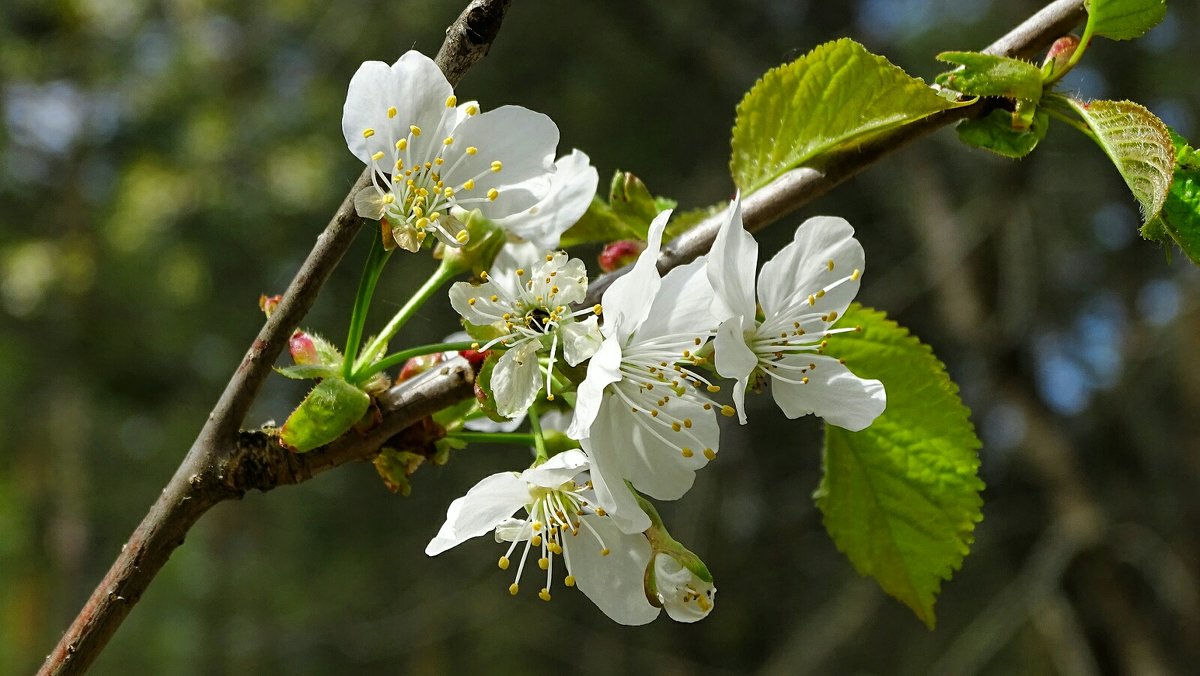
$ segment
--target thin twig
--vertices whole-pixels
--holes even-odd
[[[117,559],[43,665],[39,674],[82,674],[96,658],[162,566],[199,517],[218,502],[240,496],[247,489],[230,477],[255,477],[260,480],[253,488],[303,481],[322,470],[370,455],[367,445],[373,443],[373,453],[391,435],[431,411],[469,395],[470,371],[457,368],[440,379],[425,382],[420,394],[399,395],[414,397],[414,405],[385,420],[378,430],[361,439],[342,440],[305,456],[290,456],[272,444],[248,445],[238,432],[259,389],[294,328],[309,311],[319,291],[349,247],[362,224],[353,207],[353,195],[369,183],[369,172],[364,171],[343,201],[243,359],[175,475],[125,545]],[[456,84],[473,64],[487,53],[511,0],[473,0],[448,30],[436,61],[452,84]],[[265,455],[245,452],[248,447],[274,449]],[[270,458],[262,468],[252,462]],[[258,467],[262,472],[250,472],[249,467]]]

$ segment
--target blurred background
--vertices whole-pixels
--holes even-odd
[[[860,300],[888,312],[933,346],[961,387],[983,440],[984,515],[973,551],[940,597],[936,632],[858,575],[825,535],[811,496],[820,478],[820,429],[813,420],[787,422],[766,396],[754,400],[753,426],[725,428],[721,457],[681,502],[661,506],[673,534],[706,559],[720,591],[716,612],[698,625],[615,626],[580,594],[508,597],[509,576],[495,570],[498,546],[483,537],[432,560],[422,553],[451,501],[484,475],[528,461],[524,448],[471,447],[442,468],[422,468],[407,499],[387,493],[370,465],[348,466],[304,484],[219,505],[192,531],[94,666],[95,674],[559,673],[1151,674],[1188,672],[1200,659],[1200,350],[1200,273],[1180,255],[1139,239],[1137,206],[1108,160],[1083,137],[1058,124],[1035,155],[1018,163],[962,147],[949,129],[909,147],[759,237],[764,253],[776,251],[805,216],[831,212],[854,222],[870,263]],[[259,326],[258,295],[281,292],[361,168],[342,143],[340,119],[347,81],[363,59],[393,60],[411,46],[433,55],[462,3],[454,1],[5,0],[0,18],[0,673],[28,673],[41,663],[172,473]],[[851,36],[919,77],[933,78],[939,50],[981,48],[1041,7],[1038,1],[863,0],[841,3],[781,0],[673,3],[516,1],[490,55],[463,80],[458,98],[523,105],[550,114],[562,131],[561,151],[584,149],[606,181],[616,168],[631,170],[685,208],[729,197],[728,140],[736,102],[763,71],[838,36]],[[1138,100],[1193,140],[1200,134],[1200,91],[1193,61],[1200,10],[1194,0],[1171,0],[1166,21],[1140,42],[1098,42],[1066,84],[1088,97]],[[368,238],[362,235],[305,324],[341,343]],[[377,328],[431,268],[427,259],[406,258],[386,271],[371,324]],[[283,420],[303,390],[277,376],[268,383],[246,425]],[[414,344],[438,340],[454,326],[447,304],[432,303],[402,335]]]

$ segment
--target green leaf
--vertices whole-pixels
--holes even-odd
[[[289,417],[280,432],[281,441],[296,452],[305,452],[333,441],[347,431],[364,416],[370,405],[370,397],[363,391],[339,378],[327,378],[316,385]]]
[[[500,356],[499,352],[491,351],[483,363],[476,377],[476,392],[480,410],[490,419],[497,422],[504,422],[509,420],[497,412],[495,400],[490,394],[493,390],[490,382],[492,374]]]
[[[1169,131],[1164,123],[1143,106],[1130,101],[1113,101],[1099,100],[1087,103],[1071,99],[1065,99],[1092,131],[1096,141],[1114,163],[1140,205],[1144,222],[1152,221],[1162,209],[1172,180],[1175,162],[1175,151]]]
[[[875,578],[886,592],[908,605],[929,628],[935,626],[934,603],[941,584],[959,568],[972,543],[975,525],[982,519],[980,491],[985,487],[977,475],[979,442],[957,389],[930,348],[877,311],[854,305],[840,322],[860,325],[863,331],[829,337],[829,353],[844,359],[857,376],[882,380],[887,392],[887,409],[870,427],[858,433],[827,425],[824,454],[825,473],[815,497],[827,530],[840,551],[847,555],[858,572]]]
[[[1013,116],[1011,112],[1001,109],[995,109],[983,118],[963,120],[955,129],[961,141],[969,145],[985,149],[1006,157],[1021,158],[1029,154],[1045,136],[1049,122],[1048,114],[1042,111],[1036,112],[1031,126],[1025,130],[1014,129],[1012,125]]]
[[[675,208],[676,202],[668,198],[653,196],[643,182],[630,172],[617,171],[611,183],[609,204],[596,196],[581,219],[564,233],[560,241],[560,247],[566,248],[589,243],[607,243],[624,239],[645,240],[650,223],[662,210]]]
[[[937,75],[936,82],[941,85],[972,96],[999,97],[1037,102],[1041,97],[1043,89],[1043,73],[1041,68],[1023,60],[974,52],[943,52],[937,56],[937,60],[960,65],[958,69]]]
[[[1165,0],[1087,0],[1085,4],[1089,13],[1088,28],[1092,34],[1107,37],[1114,40],[1124,40],[1139,38],[1165,18],[1166,8]]]
[[[318,364],[296,364],[288,366],[275,368],[276,372],[285,377],[298,380],[326,378],[340,375],[340,369],[334,366],[329,366]]]
[[[1142,234],[1149,239],[1164,240],[1167,235],[1177,243],[1191,261],[1200,265],[1200,151],[1189,146],[1186,139],[1171,132],[1171,136],[1176,152],[1176,162],[1172,183],[1160,216],[1143,227]]]
[[[865,141],[868,137],[962,104],[943,98],[922,82],[848,38],[821,45],[794,62],[769,70],[750,90],[737,106],[737,117],[733,131],[731,169],[734,181],[745,196],[787,171],[837,147]]]

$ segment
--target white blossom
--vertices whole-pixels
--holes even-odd
[[[857,330],[853,327],[833,328],[857,294],[866,258],[850,224],[841,218],[823,216],[808,219],[795,232],[794,240],[763,265],[758,277],[756,307],[754,274],[757,263],[757,241],[743,228],[739,199],[734,200],[709,254],[708,276],[716,293],[711,309],[722,320],[714,342],[717,373],[736,381],[732,395],[742,423],[746,421],[743,399],[752,379],[769,378],[774,399],[789,419],[814,413],[832,424],[854,431],[866,428],[886,407],[886,395],[881,381],[856,377],[843,361],[826,353],[828,335]],[[759,307],[764,319],[755,318]]]
[[[661,213],[650,225],[647,246],[630,271],[612,284],[602,297],[604,341],[589,362],[586,379],[578,386],[575,414],[567,435],[579,439],[593,466],[592,476],[598,499],[628,533],[644,530],[650,524],[624,483],[627,479],[637,490],[662,500],[679,499],[693,485],[694,473],[717,455],[719,433],[716,412],[701,390],[719,390],[688,367],[705,362],[697,353],[713,333],[718,323],[709,310],[713,292],[706,275],[704,258],[676,268],[660,279],[656,266],[663,233],[670,211]]]
[[[532,243],[505,245],[481,285],[459,282],[452,286],[449,294],[452,306],[466,321],[479,326],[491,326],[499,335],[481,347],[481,352],[499,344],[505,348],[491,374],[491,391],[499,414],[509,418],[524,412],[534,401],[544,381],[548,398],[553,398],[552,373],[559,349],[569,365],[577,365],[592,355],[602,340],[592,308],[572,312],[570,305],[584,299],[588,281],[584,263],[561,252],[539,253]],[[538,366],[543,352],[549,357],[543,372]],[[592,315],[580,321],[582,315]]]
[[[574,149],[571,154],[559,158],[555,163],[555,172],[551,175],[538,177],[527,186],[531,192],[545,192],[545,196],[533,206],[498,220],[497,223],[512,235],[533,243],[539,250],[553,250],[558,248],[562,234],[582,217],[595,198],[598,182],[598,174],[586,154]]]
[[[410,251],[418,250],[428,231],[450,246],[459,246],[466,241],[466,233],[451,215],[451,209],[479,210],[492,221],[531,208],[545,195],[545,177],[554,171],[553,159],[559,136],[557,126],[546,116],[518,106],[505,106],[483,113],[476,101],[459,104],[448,81],[433,61],[416,51],[409,51],[391,66],[374,60],[363,63],[350,82],[341,125],[350,151],[371,169],[372,186],[355,195],[356,212],[364,218],[386,219],[397,245]]]
[[[714,609],[716,588],[711,580],[704,580],[668,553],[658,552],[654,559],[654,575],[658,602],[673,620],[690,623],[703,619]]]
[[[644,589],[645,570],[651,559],[651,547],[644,535],[623,533],[597,504],[588,482],[588,458],[579,450],[569,450],[523,472],[503,472],[486,477],[448,507],[447,520],[425,550],[432,557],[468,540],[494,530],[497,542],[511,543],[497,565],[503,570],[509,570],[520,548],[515,578],[508,591],[516,596],[523,573],[533,551],[537,566],[546,573],[545,583],[537,593],[542,600],[550,601],[555,563],[559,558],[566,573],[563,583],[568,587],[576,586],[611,619],[625,625],[640,625],[653,621],[660,611],[648,602]],[[512,519],[513,513],[523,509],[525,516]]]

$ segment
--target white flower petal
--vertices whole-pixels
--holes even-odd
[[[511,417],[525,412],[534,401],[541,386],[539,365],[537,355],[539,345],[536,340],[528,340],[506,351],[498,360],[491,374],[491,392],[495,399],[497,413],[504,417]]]
[[[447,513],[447,519],[437,534],[425,548],[426,555],[434,556],[471,538],[476,537],[494,529],[528,501],[530,497],[528,485],[513,472],[503,472],[486,477],[469,490],[467,494],[452,501]]]
[[[510,517],[500,522],[495,529],[495,539],[497,543],[504,542],[522,541],[530,539],[533,531],[531,522],[526,519],[519,519]]]
[[[650,225],[647,238],[647,245],[630,270],[615,281],[603,294],[602,303],[605,319],[603,328],[605,335],[617,335],[623,343],[646,319],[651,305],[659,290],[661,279],[657,269],[657,261],[661,247],[661,238],[671,211],[667,210],[659,214]]]
[[[563,536],[563,546],[568,568],[580,590],[609,617],[620,624],[633,626],[646,624],[658,617],[659,609],[651,606],[645,595],[643,585],[644,571],[650,560],[650,545],[642,534],[628,535],[620,532],[608,517],[583,516],[584,525],[573,536],[569,530]],[[603,549],[609,550],[607,555],[600,554]]]
[[[605,387],[621,379],[620,367],[622,352],[619,338],[614,335],[605,338],[598,350],[593,354],[588,364],[587,375],[578,388],[574,416],[566,434],[571,438],[580,439],[587,437],[603,401]]]
[[[813,363],[817,367],[804,372],[809,381],[803,384],[789,383],[773,378],[772,389],[775,400],[788,418],[795,418],[814,413],[829,423],[853,431],[867,428],[886,408],[886,395],[881,381],[859,378],[836,359],[826,355],[787,355],[779,363],[787,367],[803,367]],[[788,373],[789,379],[798,380],[799,376]]]
[[[581,447],[588,456],[591,470],[590,474],[597,503],[606,510],[607,516],[625,533],[642,533],[651,526],[650,518],[642,510],[620,474],[616,454],[605,448],[598,449],[597,445],[605,442],[585,438],[580,440]]]
[[[598,320],[594,315],[581,322],[569,322],[562,325],[561,329],[564,357],[569,365],[575,366],[594,355],[604,340],[598,325]]]
[[[679,563],[676,559],[664,553],[658,553],[655,558],[655,581],[663,607],[673,620],[689,623],[698,621],[707,616],[714,606],[716,588],[709,582],[705,582]]]
[[[466,119],[454,129],[452,149],[445,154],[448,167],[442,177],[445,183],[457,192],[456,199],[469,208],[479,208],[487,218],[496,220],[532,206],[544,195],[529,193],[529,186],[518,187],[522,183],[554,171],[554,153],[559,137],[558,128],[549,117],[519,106],[504,106]],[[498,197],[492,201],[485,198],[487,191],[493,188],[498,190]],[[461,189],[467,180],[475,180],[473,190]],[[494,161],[501,161],[501,170],[494,172],[491,168]],[[478,148],[474,155],[465,153],[468,147]]]
[[[396,140],[407,137],[411,125],[420,127],[424,135],[414,138],[409,151],[419,154],[418,141],[422,146],[433,141],[444,118],[452,118],[454,110],[446,108],[445,104],[453,89],[435,63],[424,55],[414,50],[406,53],[391,66],[379,61],[364,62],[352,78],[344,107],[342,125],[345,138],[351,153],[370,166],[372,154],[382,151],[391,158]],[[396,108],[397,114],[389,117],[390,108]],[[369,128],[373,134],[363,134]]]
[[[714,293],[706,272],[707,262],[705,257],[701,257],[690,263],[674,268],[663,279],[646,318],[637,331],[635,341],[646,341],[660,336],[679,335],[681,347],[695,351],[700,346],[694,343],[694,338],[699,337],[703,343],[719,323],[710,310]]]
[[[627,405],[616,397],[606,397],[591,429],[592,459],[598,465],[602,456],[609,454],[616,456],[619,475],[630,481],[638,491],[662,500],[674,500],[683,496],[693,485],[696,471],[708,463],[705,450],[717,451],[719,432],[715,410],[705,410],[698,401],[672,397],[665,406],[658,407],[660,415],[653,419],[646,410],[633,414]],[[674,431],[664,420],[690,420],[693,427]],[[682,448],[691,450],[690,457],[683,455]],[[622,383],[614,387],[634,387]]]
[[[734,403],[739,415],[740,424],[747,424],[744,399],[750,376],[758,364],[758,357],[746,343],[743,325],[747,318],[739,315],[728,319],[720,325],[714,343],[715,355],[715,365],[719,374],[736,381],[733,393]]]
[[[484,326],[503,321],[503,314],[512,312],[510,296],[495,282],[490,281],[477,285],[467,282],[457,282],[452,285],[448,294],[453,308],[465,319],[475,325]],[[491,300],[494,295],[496,300]]]
[[[731,204],[725,220],[720,228],[709,253],[708,277],[715,292],[712,303],[712,312],[721,320],[740,315],[753,317],[755,313],[754,278],[758,256],[758,246],[756,241],[744,228],[741,216],[739,195]]]
[[[808,295],[816,293],[827,286],[852,274],[855,269],[861,271],[865,269],[865,256],[861,245],[853,236],[854,230],[845,219],[833,217],[815,217],[807,220],[796,230],[793,241],[762,266],[758,282],[758,297],[769,324],[774,314],[791,315],[787,308],[798,308],[805,312],[828,312],[832,310],[842,315],[859,290],[859,279],[847,280],[811,305],[805,301]],[[830,261],[834,262],[833,270],[829,266]]]
[[[573,449],[555,455],[542,464],[524,471],[521,475],[521,479],[529,484],[546,488],[556,488],[582,473],[587,471],[589,462],[587,457],[582,451]]]
[[[573,150],[571,154],[564,156],[555,162],[556,171],[552,176],[533,179],[537,181],[547,181],[546,185],[531,187],[530,192],[534,193],[545,192],[545,196],[536,204],[524,210],[496,221],[510,233],[534,243],[542,250],[550,250],[558,247],[562,233],[577,222],[588,209],[596,193],[598,182],[598,172],[590,163],[588,156],[579,150]]]

